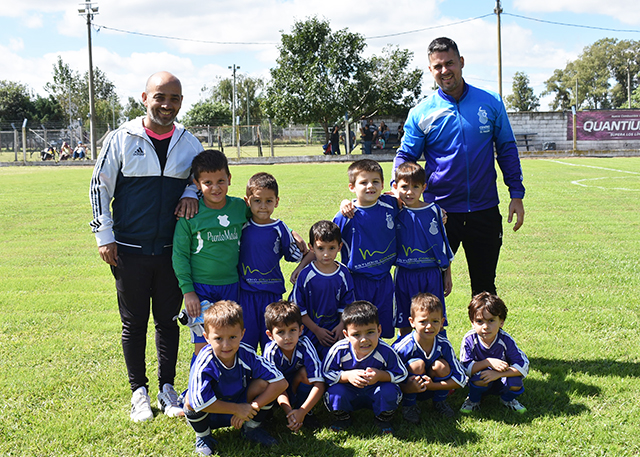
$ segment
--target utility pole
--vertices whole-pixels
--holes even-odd
[[[84,2],[83,8],[79,8],[78,12],[80,16],[86,16],[88,37],[89,69],[89,92],[90,114],[90,132],[91,154],[91,159],[95,160],[97,157],[95,127],[95,114],[94,91],[94,83],[92,59],[91,23],[94,14],[98,14],[98,7],[96,6],[88,0]]]
[[[501,48],[501,20],[500,15],[502,12],[501,4],[500,0],[496,0],[496,6],[494,12],[497,16],[497,39],[498,61],[498,93],[502,99],[502,71]]]

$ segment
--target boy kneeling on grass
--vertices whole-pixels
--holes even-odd
[[[523,414],[527,409],[515,398],[524,393],[523,378],[527,376],[529,368],[529,362],[524,352],[519,349],[513,338],[502,329],[507,315],[507,307],[500,298],[487,292],[483,292],[474,296],[468,308],[469,317],[473,328],[464,336],[461,347],[461,361],[469,376],[469,395],[460,409],[461,412],[467,414],[480,409],[480,401],[483,396],[489,394],[500,395],[502,404],[511,409]]]
[[[375,416],[375,424],[382,434],[393,434],[393,429],[390,422],[402,399],[402,394],[398,384],[406,379],[408,372],[398,355],[389,345],[380,339],[382,331],[378,318],[378,309],[368,301],[356,301],[344,308],[342,315],[345,339],[336,342],[329,351],[323,365],[324,376],[329,386],[324,398],[327,409],[333,413],[334,421],[331,427],[335,432],[347,429],[351,424],[351,411],[364,408],[372,409]]]
[[[298,431],[303,425],[311,429],[317,429],[320,425],[312,412],[313,407],[322,397],[325,391],[324,380],[322,376],[321,363],[317,353],[311,341],[305,336],[301,335],[303,328],[300,308],[292,302],[282,300],[268,305],[265,312],[266,333],[271,341],[265,346],[264,357],[283,373],[289,385],[288,389],[277,398],[278,403],[286,414],[288,428],[293,431]]]
[[[211,455],[217,443],[211,436],[211,429],[231,426],[242,430],[242,435],[245,439],[268,446],[277,444],[276,440],[260,427],[277,397],[286,390],[288,384],[283,375],[267,360],[257,355],[251,347],[241,341],[245,331],[241,306],[232,301],[225,300],[217,302],[204,312],[204,337],[208,344],[202,348],[191,368],[188,391],[184,408],[186,418],[196,433],[196,452],[203,455]]]
[[[409,322],[413,330],[410,334],[399,338],[392,347],[408,367],[410,373],[405,383],[400,385],[404,395],[402,411],[403,416],[408,422],[416,424],[420,423],[420,410],[417,404],[417,400],[432,399],[434,408],[441,416],[452,417],[456,414],[447,403],[446,399],[450,390],[464,387],[468,381],[464,368],[456,357],[455,352],[450,342],[441,330],[444,324],[443,305],[437,296],[427,293],[418,293],[412,298],[411,302]]]

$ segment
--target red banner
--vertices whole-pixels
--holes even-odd
[[[601,111],[579,111],[576,116],[577,120],[577,140],[582,141],[625,140],[636,140],[640,139],[640,110],[605,110]],[[573,117],[570,113],[567,125],[567,140],[573,140]]]

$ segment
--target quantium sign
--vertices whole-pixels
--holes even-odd
[[[577,140],[582,141],[625,140],[636,140],[640,139],[640,110],[604,110],[602,111],[581,111],[577,113]],[[573,140],[573,117],[570,115],[567,123],[567,140]]]

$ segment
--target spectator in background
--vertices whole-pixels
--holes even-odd
[[[333,130],[330,137],[331,145],[331,154],[334,155],[340,155],[340,147],[339,143],[340,139],[340,135],[339,130],[337,125],[333,125]]]
[[[390,133],[389,130],[384,121],[381,121],[380,125],[378,129],[378,136],[382,137],[384,139],[385,143],[388,142],[389,137]]]
[[[66,141],[62,143],[61,149],[59,155],[59,160],[61,161],[70,159],[72,156],[71,150],[67,142]]]
[[[82,142],[80,141],[79,140],[77,147],[74,149],[73,154],[73,160],[77,160],[75,159],[77,158],[81,160],[86,158],[86,151],[84,146]]]

